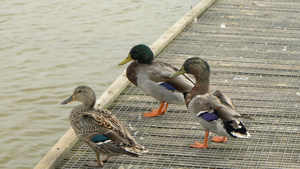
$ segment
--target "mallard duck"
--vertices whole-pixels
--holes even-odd
[[[130,82],[137,86],[143,91],[161,102],[159,109],[152,109],[152,112],[148,112],[144,113],[144,117],[152,117],[161,115],[165,113],[170,103],[180,104],[184,104],[184,94],[190,91],[194,86],[194,81],[186,75],[179,76],[173,79],[170,79],[169,76],[174,73],[179,69],[167,63],[159,61],[154,61],[154,56],[152,50],[148,46],[143,44],[140,44],[133,47],[130,51],[126,59],[119,63],[119,65],[127,64],[125,63],[132,61],[130,65],[127,67],[126,74]]]
[[[91,161],[86,164],[92,166],[103,167],[103,162],[107,161],[110,157],[115,156],[126,154],[134,157],[138,157],[138,153],[143,153],[147,151],[145,148],[137,143],[125,127],[119,121],[114,114],[107,110],[97,109],[94,108],[96,97],[94,91],[90,87],[86,86],[78,86],[70,97],[62,102],[61,104],[67,104],[73,101],[77,101],[82,102],[82,104],[74,107],[71,112],[69,117],[70,123],[75,132],[81,141],[87,144],[96,154],[97,162]],[[106,154],[106,158],[100,161],[100,153]]]
[[[208,141],[209,131],[220,135],[223,137],[216,136],[212,138],[212,141],[217,142],[227,142],[227,137],[242,138],[249,138],[250,135],[240,119],[241,118],[253,119],[251,117],[244,115],[239,114],[236,109],[231,99],[220,91],[218,90],[214,91],[213,93],[209,93],[210,72],[210,68],[207,62],[202,59],[197,57],[193,57],[186,60],[180,70],[169,77],[173,78],[183,73],[188,73],[193,75],[196,79],[196,83],[193,89],[186,95],[185,100],[186,105],[194,118],[198,120],[203,127],[205,131],[205,138],[204,143],[195,142],[191,147],[200,148],[209,148]]]

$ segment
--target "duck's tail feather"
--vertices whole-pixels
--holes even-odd
[[[243,114],[242,113],[240,118],[252,120],[253,120],[255,119],[247,115]]]
[[[224,128],[226,129],[227,133],[231,135],[232,137],[239,138],[250,138],[251,136],[248,132],[248,131],[242,122],[239,123],[237,128],[236,125],[235,127],[236,123],[235,121],[224,121]]]
[[[138,145],[132,146],[127,146],[123,148],[128,152],[135,153],[145,153],[149,151],[143,146],[141,145],[136,144]]]
[[[126,148],[124,149],[125,153],[123,153],[131,156],[134,157],[138,157],[139,155],[133,152],[128,151]]]
[[[129,155],[134,157],[138,157],[139,156],[136,152],[132,151],[128,151],[130,150],[125,146],[121,146],[113,143],[109,143],[105,144],[96,144],[100,146],[107,151],[112,153],[113,154],[124,154]]]

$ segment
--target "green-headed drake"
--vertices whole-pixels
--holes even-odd
[[[144,117],[151,117],[158,116],[164,114],[167,110],[169,103],[184,104],[184,94],[190,91],[194,87],[194,83],[188,76],[184,75],[179,76],[173,79],[169,78],[169,76],[176,72],[179,69],[167,63],[158,61],[154,61],[154,56],[152,50],[147,46],[143,44],[140,44],[133,47],[130,51],[127,58],[118,64],[122,65],[130,61],[132,61],[130,65],[127,68],[126,73],[127,77],[133,84],[137,86],[143,91],[161,102],[161,106],[157,109],[152,109],[152,112],[144,113]]]
[[[245,115],[239,114],[236,109],[231,99],[227,96],[218,90],[212,93],[209,93],[210,72],[210,68],[207,62],[202,59],[197,57],[193,57],[186,60],[180,70],[169,77],[173,78],[183,73],[188,73],[194,75],[196,83],[193,89],[186,95],[185,100],[186,105],[194,118],[198,120],[203,127],[205,131],[205,138],[204,143],[195,142],[191,147],[200,148],[208,148],[208,141],[209,131],[218,134],[223,137],[214,136],[211,141],[218,142],[225,142],[227,139],[227,137],[244,138],[250,137],[250,135],[242,122],[239,118],[247,118],[251,119],[252,118]]]
[[[97,162],[91,161],[87,163],[87,165],[97,167],[102,167],[104,161],[106,161],[111,157],[126,154],[137,158],[138,154],[136,153],[143,153],[147,151],[145,148],[137,143],[125,127],[119,121],[114,114],[107,110],[95,109],[94,107],[96,99],[95,93],[90,87],[84,86],[80,86],[75,89],[73,93],[68,99],[64,100],[61,104],[65,104],[69,103],[73,101],[77,101],[82,102],[82,104],[74,107],[71,112],[69,118],[72,127],[80,140],[87,144],[95,153],[97,158]],[[100,153],[105,154],[107,158],[100,160]]]

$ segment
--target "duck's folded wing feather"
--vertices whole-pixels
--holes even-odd
[[[212,94],[217,97],[222,104],[235,110],[236,110],[236,108],[233,102],[228,96],[224,94],[220,91],[219,90],[215,90]]]
[[[218,114],[219,117],[224,120],[227,121],[235,120],[240,117],[240,114],[233,109],[229,106],[222,104],[222,103],[219,98],[211,94],[206,94],[203,99],[204,101],[205,99],[211,109],[217,110]]]
[[[150,80],[154,81],[155,82],[164,82],[169,84],[175,88],[177,90],[181,92],[188,92],[194,87],[194,83],[193,80],[186,75],[182,76],[180,76],[171,79],[170,76],[178,70],[177,68],[169,64],[162,62],[156,62],[147,70],[147,74],[149,75]]]
[[[237,112],[236,108],[232,100],[226,95],[221,92],[222,91],[217,90],[212,93],[218,100],[219,102],[218,104],[215,100],[214,105],[214,106],[219,107],[220,117],[225,116],[222,118],[226,119],[231,116],[231,117],[238,118],[250,119],[253,120],[253,118],[249,116],[245,115],[243,115]],[[221,106],[219,104],[220,102]]]
[[[86,115],[90,120],[90,122],[86,128],[89,128],[84,130],[86,130],[86,131],[90,130],[90,135],[89,137],[91,138],[98,135],[103,135],[113,141],[119,143],[130,145],[135,145],[136,143],[133,138],[128,131],[121,123],[116,117],[116,116],[109,111],[107,110],[95,110],[95,112],[93,113],[87,113]]]

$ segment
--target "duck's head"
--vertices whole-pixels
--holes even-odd
[[[196,78],[197,80],[197,77],[205,78],[209,78],[210,72],[210,68],[207,62],[202,59],[198,57],[191,57],[193,58],[189,58],[185,61],[180,70],[170,76],[170,78],[174,78],[184,73],[188,73],[194,75]]]
[[[96,100],[96,97],[94,92],[90,87],[86,86],[78,86],[74,91],[72,95],[67,99],[60,103],[63,104],[67,104],[73,101],[78,101],[83,103],[84,107],[88,107],[93,108]]]
[[[143,64],[151,64],[154,58],[153,52],[152,51],[148,46],[143,44],[139,44],[139,45],[134,46],[130,51],[127,57],[121,62],[117,65],[122,65],[127,63],[128,62],[133,60],[137,60],[138,63]]]

